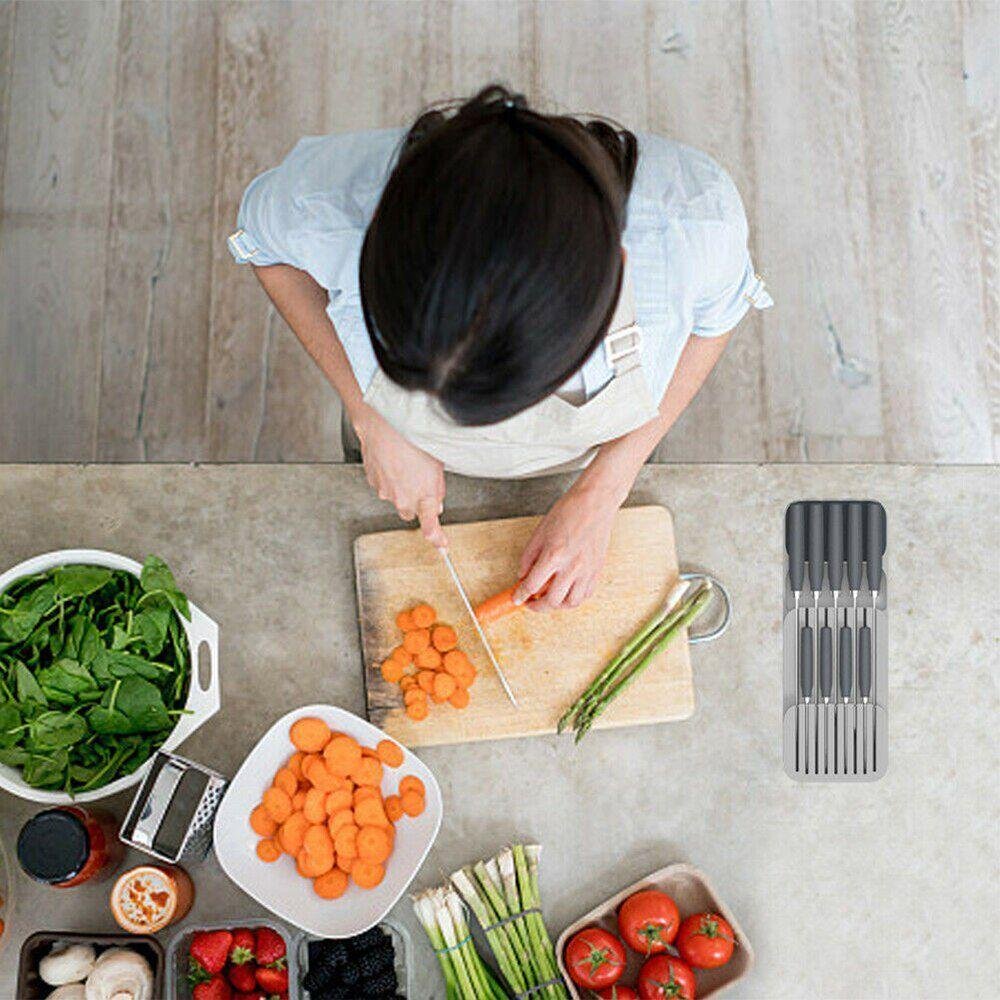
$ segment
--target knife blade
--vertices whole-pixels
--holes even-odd
[[[457,590],[478,634],[479,638],[485,649],[493,667],[500,681],[504,691],[514,707],[518,708],[518,703],[486,637],[476,616],[465,589],[458,575],[447,549],[441,547],[439,551],[450,574]]]

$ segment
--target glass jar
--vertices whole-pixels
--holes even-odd
[[[184,918],[193,904],[194,891],[191,879],[181,867],[167,865],[140,865],[120,875],[111,892],[111,909],[117,923],[126,931],[137,934],[152,934]]]
[[[16,850],[19,863],[27,875],[33,879],[57,888],[70,888],[92,880],[100,881],[109,876],[119,864],[123,855],[123,848],[117,837],[116,826],[111,817],[75,806],[59,806],[38,813],[26,822],[19,833]]]

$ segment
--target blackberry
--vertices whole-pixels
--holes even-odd
[[[380,997],[384,995],[394,996],[397,989],[397,983],[395,973],[391,972],[366,983],[365,992],[365,997]]]
[[[393,972],[395,963],[395,955],[391,947],[388,952],[380,948],[366,950],[355,962],[364,980],[370,980],[377,979],[389,972]]]
[[[346,940],[351,951],[356,952],[363,951],[386,940],[387,940],[386,933],[377,925],[362,934]]]

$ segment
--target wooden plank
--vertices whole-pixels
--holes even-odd
[[[561,714],[620,647],[662,604],[678,573],[672,520],[665,507],[631,507],[618,513],[598,590],[583,608],[550,614],[518,613],[488,626],[488,636],[518,701],[517,710],[508,701],[440,558],[415,531],[398,531],[362,536],[355,542],[355,567],[369,720],[411,747],[552,733]],[[402,639],[394,621],[396,613],[421,601],[429,602],[458,633],[460,646],[479,668],[467,709],[431,703],[428,719],[418,723],[405,716],[400,689],[383,681],[379,665]],[[518,558],[539,518],[520,518],[449,526],[452,559],[473,602],[506,588],[516,576]],[[695,709],[688,643],[678,640],[596,722],[595,729],[677,720],[688,717]]]
[[[958,4],[858,5],[863,102],[868,144],[867,170],[873,238],[876,302],[871,329],[877,332],[882,354],[883,408],[889,461],[987,462],[993,455],[987,388],[981,269],[974,221],[975,199],[964,112],[962,45]]]
[[[118,3],[46,3],[19,5],[16,10],[0,238],[0,428],[0,457],[6,461],[81,461],[94,457],[99,375],[99,338],[105,269],[105,251],[110,183],[110,116],[113,103]]]
[[[0,0],[0,211],[3,205],[4,174],[7,156],[7,145],[6,141],[10,114],[10,104],[11,83],[13,71],[15,14],[15,6],[13,0]]]
[[[216,14],[213,5],[193,2],[126,5],[122,11],[113,139],[113,170],[102,349],[102,379],[96,456],[103,461],[154,461],[197,460],[205,457],[206,338],[209,316],[215,137]]]
[[[767,278],[771,269],[765,255],[755,252],[759,228],[768,223],[757,215],[749,95],[746,84],[747,61],[745,14],[733,5],[730,16],[719,17],[719,8],[695,3],[653,5],[646,57],[649,69],[649,129],[708,152],[727,170],[742,195],[749,219],[751,248],[758,271]],[[765,429],[763,383],[763,324],[778,321],[751,310],[742,322],[705,386],[652,456],[658,462],[763,461],[765,457]]]

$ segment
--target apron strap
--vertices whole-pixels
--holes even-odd
[[[642,346],[642,329],[635,321],[629,325],[613,331],[607,335],[603,342],[606,361],[617,377],[637,365]]]

